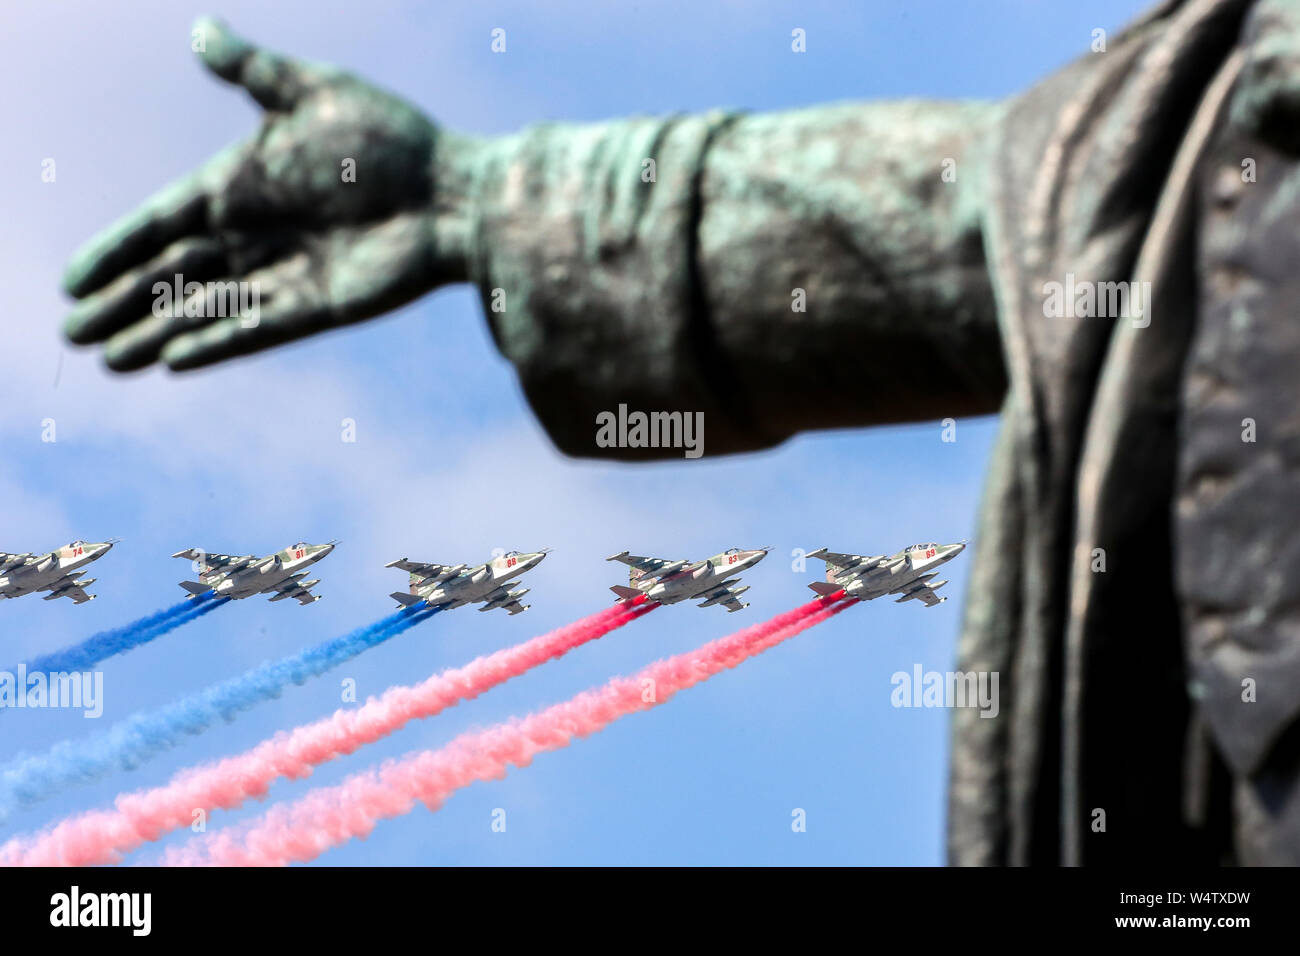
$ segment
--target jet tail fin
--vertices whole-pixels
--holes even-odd
[[[609,588],[622,600],[631,600],[642,596],[643,592],[630,587],[616,585]]]
[[[809,583],[808,587],[820,595],[825,596],[836,592],[843,589],[840,585],[832,583],[819,581]]]
[[[393,592],[390,596],[395,600],[403,607],[409,607],[424,600],[418,595],[402,592]]]
[[[180,586],[188,592],[191,599],[207,593],[213,589],[210,585],[189,581],[179,582]]]

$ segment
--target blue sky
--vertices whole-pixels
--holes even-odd
[[[453,611],[133,772],[72,790],[11,820],[3,835],[32,830],[74,811],[107,804],[120,790],[159,784],[180,768],[229,754],[340,707],[340,681],[354,678],[363,697],[526,638],[605,606],[623,570],[602,560],[620,550],[697,559],[731,546],[776,548],[746,579],[752,606],[742,616],[678,605],[317,772],[312,781],[276,785],[271,798],[288,799],[372,764],[549,703],[802,602],[820,566],[793,570],[793,548],[885,553],[914,541],[970,537],[994,421],[962,420],[955,443],[942,443],[938,424],[804,435],[769,453],[642,466],[597,464],[561,458],[531,417],[510,366],[495,351],[471,289],[445,289],[385,319],[206,372],[110,377],[94,352],[70,349],[57,332],[67,305],[57,286],[66,257],[88,236],[168,181],[254,128],[258,113],[244,95],[209,78],[189,54],[189,24],[198,13],[217,13],[252,39],[297,55],[341,64],[406,97],[451,128],[491,135],[543,120],[579,121],[725,106],[769,111],[839,100],[913,96],[992,99],[1014,93],[1085,50],[1095,26],[1115,30],[1146,6],[1129,0],[1073,5],[1025,0],[834,4],[640,2],[593,13],[592,3],[222,3],[7,3],[0,58],[6,64],[0,281],[6,300],[0,344],[1,551],[45,551],[75,537],[124,539],[93,571],[100,600],[81,606],[29,598],[0,604],[0,667],[65,645],[177,601],[188,563],[167,557],[184,546],[252,554],[339,536],[344,544],[319,566],[321,603],[239,601],[105,666],[106,715],[97,723],[72,712],[23,711],[0,714],[0,760],[95,730],[386,614],[404,576],[382,566],[397,557],[446,562],[479,562],[495,548],[556,549],[526,581],[534,608],[523,616]],[[942,858],[948,712],[891,708],[889,675],[899,670],[951,668],[969,568],[965,556],[952,565],[951,601],[933,610],[881,601],[856,608],[737,669],[508,776],[460,792],[436,815],[421,809],[321,858],[323,864],[938,864]],[[256,805],[210,820],[218,828],[262,811]],[[492,28],[507,29],[508,53],[489,53]],[[789,53],[792,28],[807,30],[808,53]],[[852,479],[848,497],[826,494],[827,478]],[[807,811],[807,833],[791,832],[792,809]],[[341,442],[342,419],[356,420],[357,443]],[[56,159],[56,183],[39,181],[44,158]],[[57,442],[41,442],[42,420],[55,419]],[[506,833],[491,831],[493,809],[506,810]]]

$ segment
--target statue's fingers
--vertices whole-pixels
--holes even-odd
[[[192,369],[275,346],[332,327],[337,321],[322,293],[320,283],[314,280],[310,260],[304,255],[250,275],[245,285],[246,299],[250,307],[237,317],[228,317],[170,337],[161,350],[161,358],[173,371]]]
[[[243,156],[244,146],[236,146],[223,151],[194,173],[165,187],[134,210],[89,240],[71,258],[63,277],[64,288],[72,297],[81,298],[101,288],[126,271],[147,262],[177,240],[202,232],[207,226],[209,199],[214,189],[227,180]]]
[[[229,270],[228,258],[221,242],[211,238],[187,238],[174,243],[146,264],[121,275],[102,289],[83,298],[74,307],[65,320],[64,331],[69,340],[78,344],[89,344],[106,339],[150,311],[162,299],[169,301],[175,298],[175,286],[195,281],[202,282],[227,274]]]
[[[149,366],[158,360],[161,350],[170,339],[188,329],[196,329],[213,320],[205,316],[187,317],[183,313],[176,315],[149,315],[128,326],[111,337],[104,345],[104,359],[108,367],[119,372],[128,372]]]
[[[224,22],[206,17],[196,21],[192,34],[194,43],[205,66],[219,77],[244,88],[265,110],[289,110],[305,94],[336,73],[332,68],[293,59],[256,46],[233,32]]]
[[[161,350],[161,360],[175,371],[195,369],[286,343],[327,327],[326,323],[311,321],[302,322],[299,315],[288,316],[289,321],[282,321],[287,316],[278,314],[261,317],[265,324],[250,328],[238,319],[226,319],[194,332],[182,334],[170,340]]]
[[[129,371],[144,367],[158,360],[162,351],[174,339],[205,334],[213,329],[230,326],[230,332],[255,332],[266,314],[261,292],[267,279],[246,279],[226,278],[204,282],[181,301],[171,300],[162,308],[154,308],[146,315],[110,337],[103,348],[106,364],[115,371]],[[281,318],[288,319],[287,308]]]

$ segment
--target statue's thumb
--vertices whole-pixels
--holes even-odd
[[[291,107],[303,85],[296,64],[287,58],[257,47],[234,32],[223,22],[208,16],[197,20],[191,31],[192,47],[209,70],[224,80],[244,87],[260,105],[267,109],[286,109]]]

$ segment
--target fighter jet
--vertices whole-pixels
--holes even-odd
[[[757,564],[771,549],[766,547],[754,550],[731,549],[707,559],[691,563],[685,560],[671,560],[631,555],[626,551],[606,559],[629,565],[629,586],[614,585],[610,588],[622,602],[629,603],[640,597],[662,604],[673,604],[687,599],[704,598],[698,607],[721,605],[734,612],[750,606],[738,600],[739,595],[748,590],[749,586],[734,587],[741,579],[732,576]]]
[[[948,600],[934,593],[949,581],[932,581],[938,573],[934,569],[955,557],[966,548],[964,542],[942,545],[935,543],[915,544],[891,556],[862,556],[831,552],[823,548],[811,552],[806,556],[826,561],[826,582],[813,582],[808,586],[819,594],[826,595],[842,590],[849,596],[864,600],[871,600],[887,594],[899,594],[896,603],[917,599],[931,608]]]
[[[390,595],[403,607],[410,607],[423,601],[427,606],[448,609],[471,603],[485,603],[480,612],[503,608],[512,616],[529,608],[518,600],[531,589],[510,590],[505,583],[538,565],[551,549],[547,548],[533,553],[510,551],[497,558],[472,567],[465,564],[452,565],[412,562],[405,558],[388,563],[386,567],[401,569],[410,573],[408,592],[395,592]]]
[[[94,582],[94,578],[77,578],[73,572],[98,559],[110,550],[118,539],[111,539],[104,542],[87,542],[78,540],[45,555],[0,553],[0,598],[14,598],[38,591],[49,591],[44,600],[66,597],[78,605],[93,600],[96,596],[82,590]]]
[[[309,591],[319,580],[302,580],[307,574],[306,568],[322,559],[334,550],[338,541],[317,545],[300,542],[274,554],[264,557],[215,554],[192,548],[174,553],[173,558],[185,558],[195,562],[199,572],[199,581],[181,581],[180,585],[193,600],[211,591],[221,597],[242,599],[258,594],[273,593],[272,602],[294,597],[303,606],[321,598]]]

